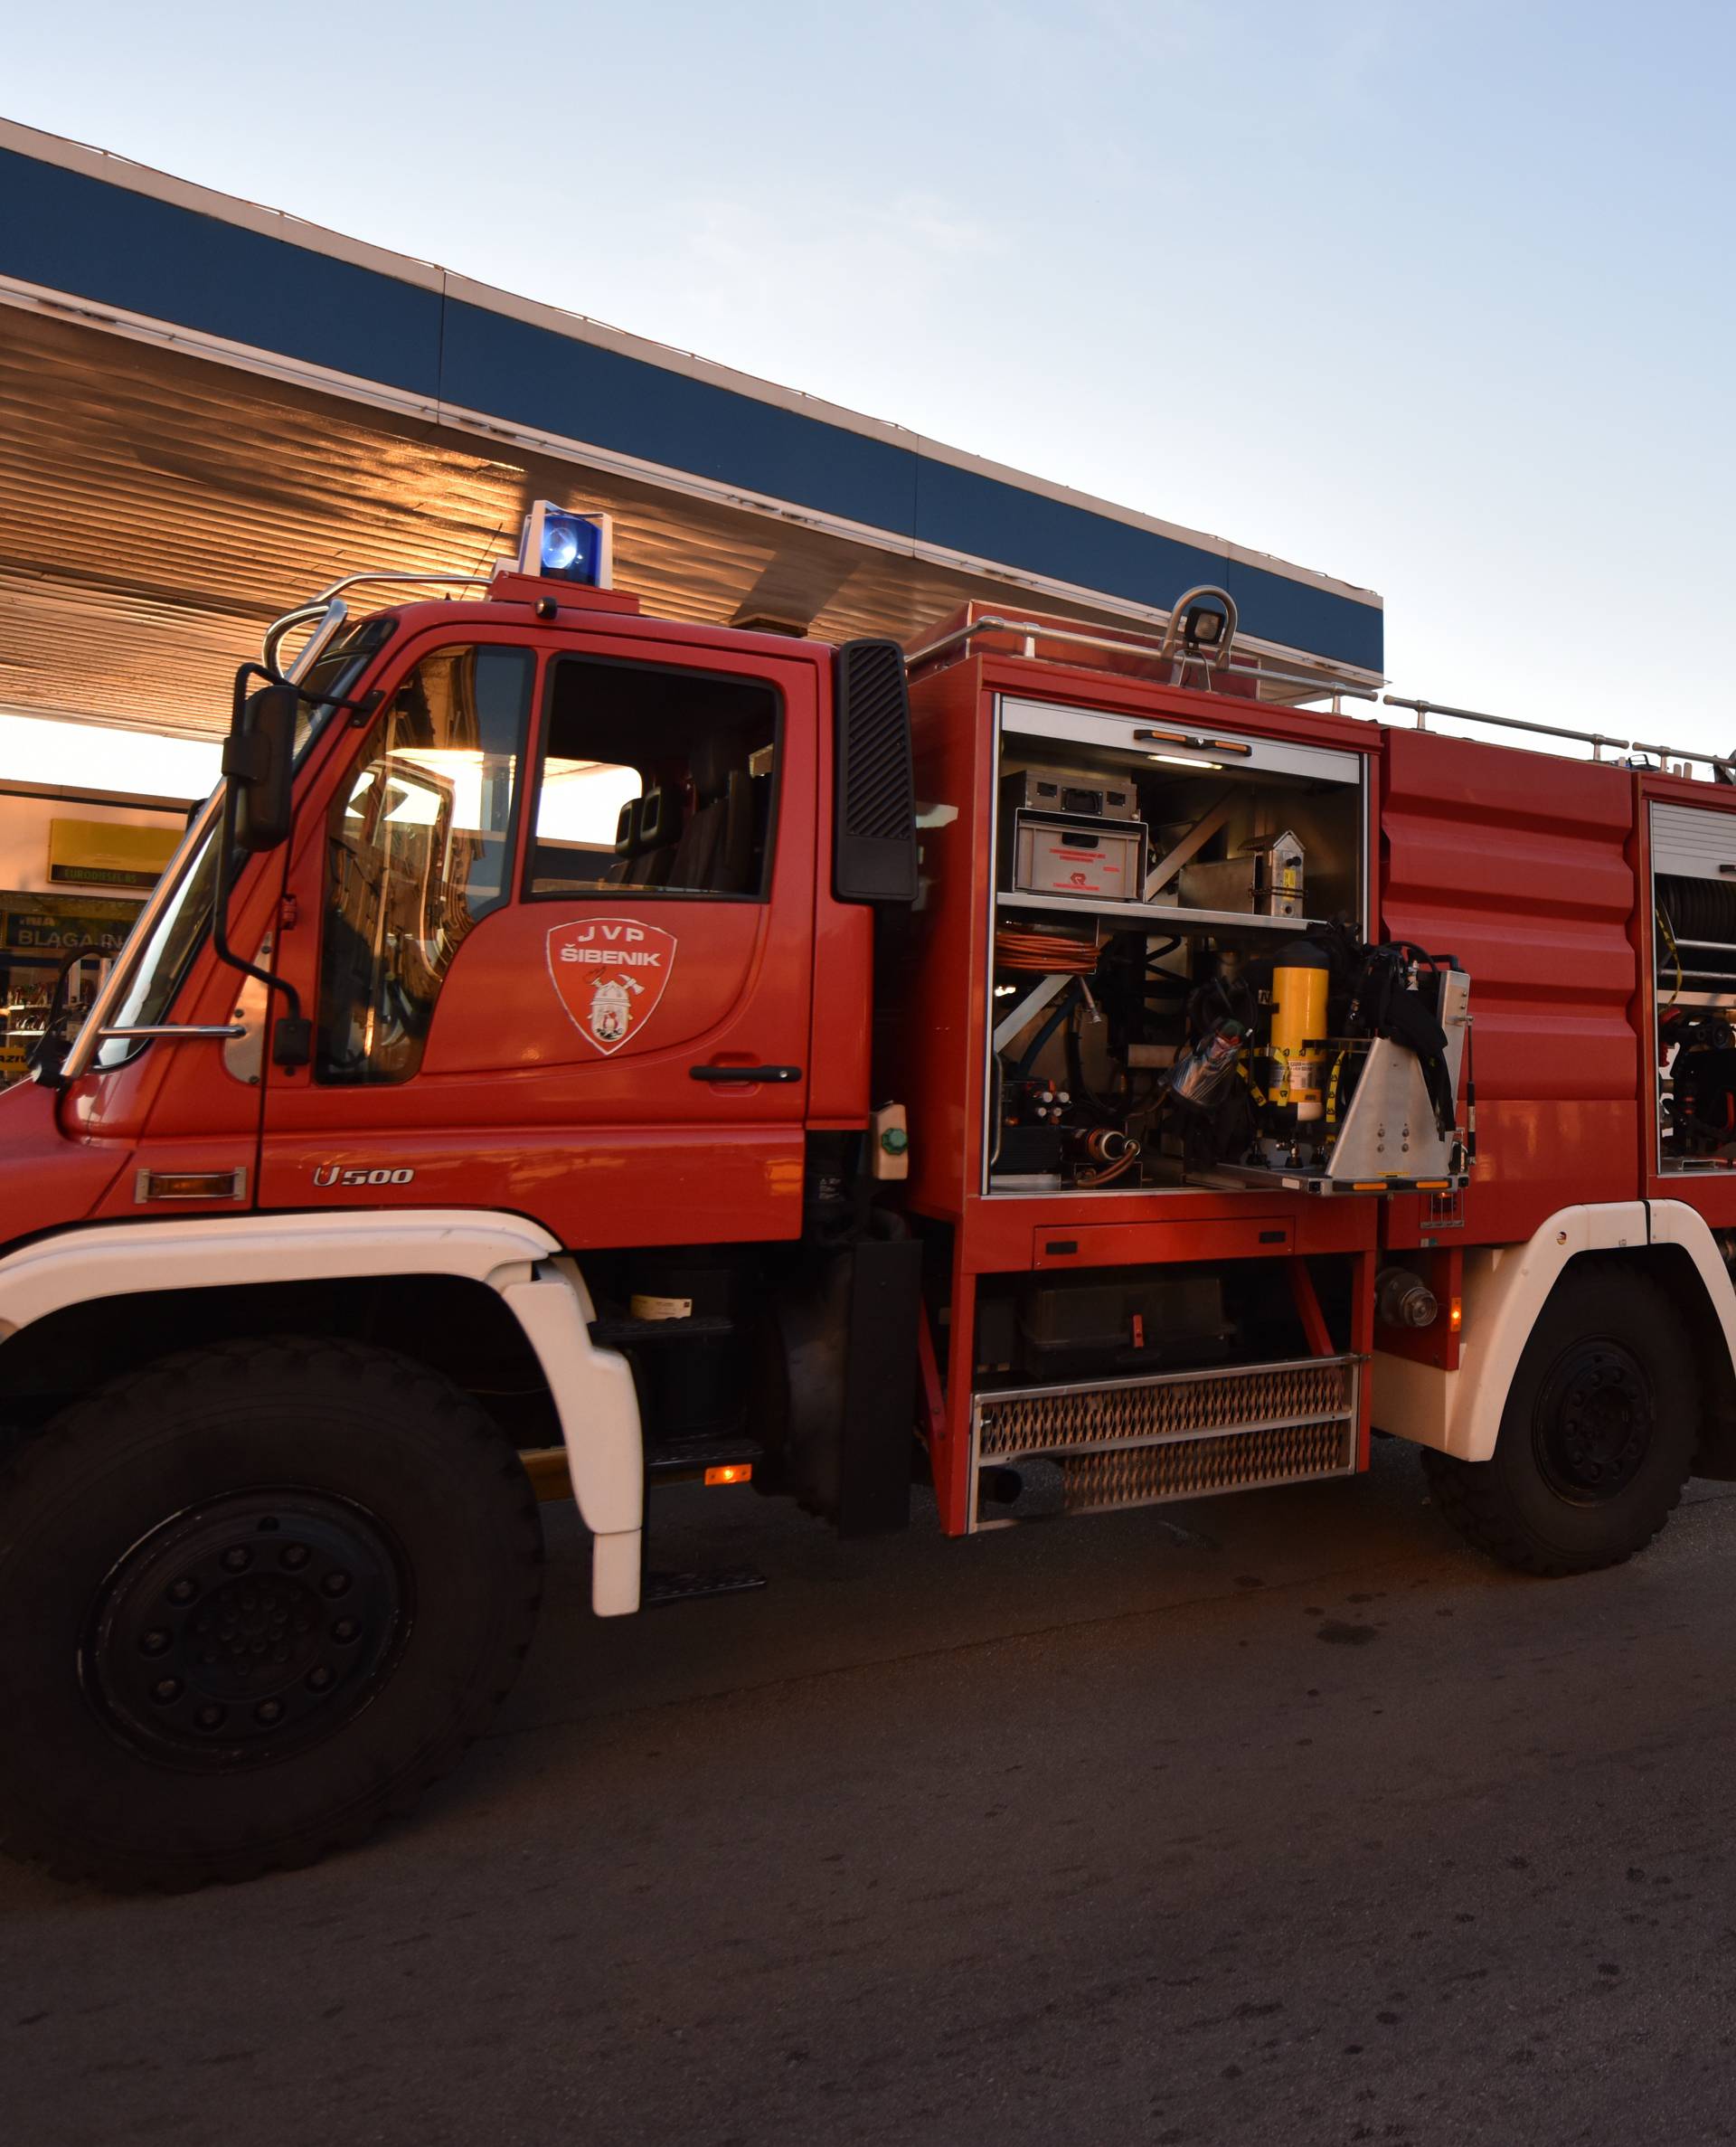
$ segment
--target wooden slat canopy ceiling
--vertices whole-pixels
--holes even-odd
[[[474,437],[29,308],[0,308],[0,709],[182,733],[215,733],[226,726],[229,678],[272,619],[344,573],[372,569],[435,572],[473,568],[512,548],[525,506],[541,496],[616,515],[616,580],[655,614],[708,621],[788,619],[828,641],[876,631],[907,638],[973,596],[1004,605],[1027,602],[1015,587],[560,459],[492,449]],[[1118,615],[1043,597],[1041,608],[1113,627]]]

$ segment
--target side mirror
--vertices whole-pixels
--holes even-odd
[[[27,1055],[27,1062],[38,1083],[52,1088],[62,1086],[61,1068],[71,1048],[71,1037],[68,1035],[70,983],[74,971],[90,957],[102,958],[110,951],[89,943],[80,945],[64,954],[54,981],[43,1029]]]
[[[272,684],[259,687],[239,702],[222,757],[222,770],[233,793],[233,833],[237,845],[250,854],[273,849],[287,840],[292,823],[292,763],[299,697],[293,686]]]

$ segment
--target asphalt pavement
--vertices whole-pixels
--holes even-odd
[[[406,1822],[315,1870],[179,1898],[117,1900],[0,1865],[0,2139],[8,2147],[78,2143],[729,2147],[834,2142],[1252,2144],[1677,2142],[1736,2139],[1736,1717],[1731,1707],[1736,1529],[1732,1487],[1696,1484],[1656,1548],[1622,1570],[1565,1584],[1521,1581],[1462,1550],[1429,1506],[1413,1454],[1384,1444],[1368,1479],[942,1542],[922,1512],[908,1537],[843,1546],[798,1514],[740,1490],[665,1493],[660,1563],[760,1565],[765,1591],[599,1625],[588,1616],[585,1546],[568,1508],[550,1508],[551,1589],[536,1651],[499,1730]]]

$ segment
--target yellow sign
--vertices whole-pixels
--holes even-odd
[[[49,876],[51,882],[148,889],[154,885],[179,844],[183,830],[175,826],[52,818],[50,823]]]

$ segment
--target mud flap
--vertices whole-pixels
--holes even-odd
[[[906,1236],[877,1236],[827,1253],[811,1245],[800,1249],[802,1271],[772,1292],[761,1337],[752,1424],[774,1460],[766,1476],[849,1537],[901,1529],[908,1524],[912,1448],[915,1433],[921,1261],[920,1242]]]
[[[905,1237],[865,1240],[854,1248],[850,1287],[837,1526],[843,1536],[859,1536],[903,1528],[909,1524],[911,1459],[917,1406],[919,1321],[924,1317],[921,1297],[922,1247],[919,1239]]]

